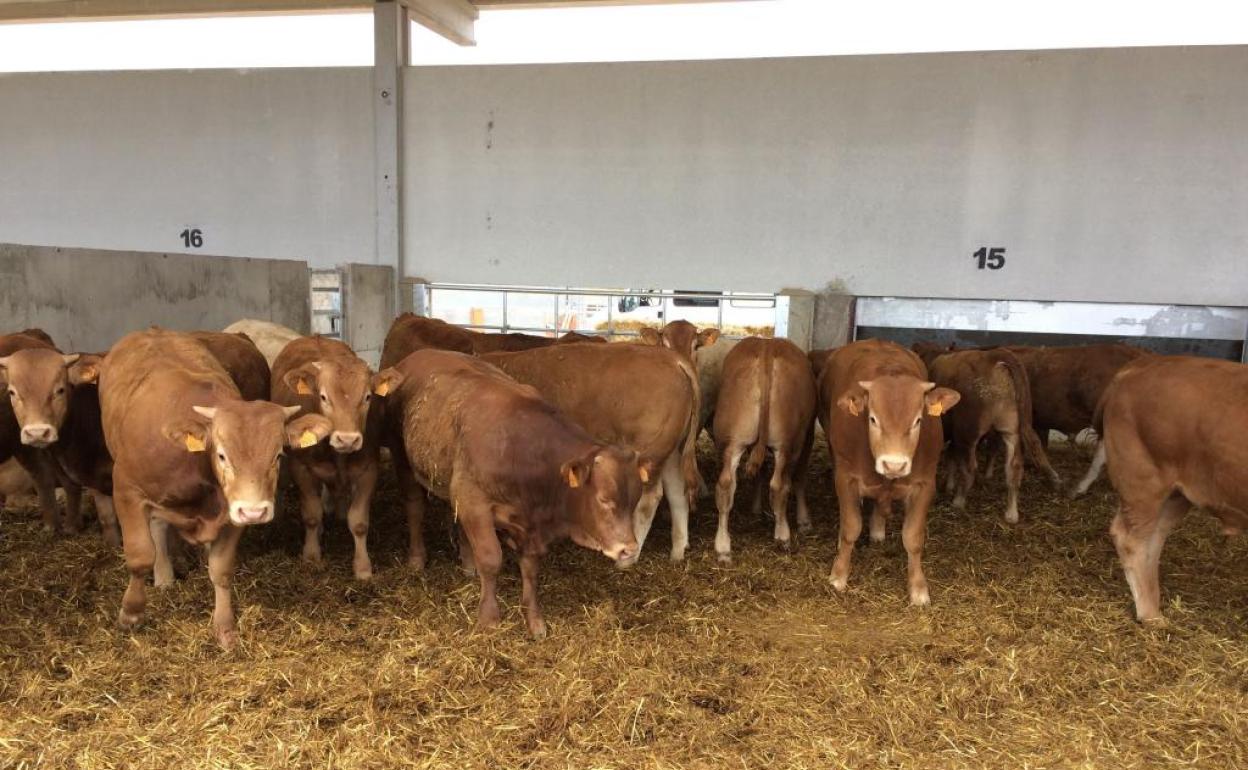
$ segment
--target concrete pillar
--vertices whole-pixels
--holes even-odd
[[[402,186],[401,182],[403,155],[403,68],[410,63],[410,24],[407,9],[397,0],[376,0],[374,7],[374,48],[373,93],[375,142],[376,263],[392,267],[395,278],[392,290],[395,294],[391,308],[397,306],[399,281],[404,276]]]
[[[345,320],[341,338],[362,358],[374,367],[378,365],[385,337],[395,313],[395,272],[389,265],[346,264],[341,267],[342,281],[342,299]]]
[[[815,295],[809,291],[797,289],[783,289],[777,295],[775,336],[788,338],[804,351],[811,350],[813,326],[815,318]]]
[[[854,340],[854,315],[855,297],[839,284],[830,284],[814,295],[811,343],[813,349],[826,349],[842,346]]]

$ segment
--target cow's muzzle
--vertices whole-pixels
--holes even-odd
[[[229,514],[232,523],[238,526],[248,526],[266,523],[273,519],[274,509],[272,501],[236,501],[230,503]]]
[[[59,436],[57,429],[48,423],[38,423],[24,426],[21,431],[20,439],[22,444],[42,448],[54,443],[58,440]]]
[[[363,447],[363,435],[359,432],[352,432],[334,431],[331,435],[329,441],[331,448],[340,453],[349,453],[357,451]]]
[[[911,471],[911,458],[901,455],[882,455],[876,458],[875,468],[878,474],[889,479],[898,479],[909,475]]]
[[[619,569],[627,569],[634,565],[637,561],[639,556],[639,548],[635,545],[622,544],[611,548],[603,549],[603,553],[614,561]]]

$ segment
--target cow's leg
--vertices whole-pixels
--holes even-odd
[[[908,588],[911,605],[924,606],[930,604],[929,590],[922,567],[922,557],[926,536],[926,523],[928,510],[935,492],[930,484],[920,484],[913,486],[905,502],[906,509],[902,532],[903,543],[907,553]]]
[[[1001,449],[995,435],[990,434],[989,439],[985,442],[986,450],[986,457],[987,461],[983,476],[986,481],[990,481],[995,474],[998,461],[1001,456]]]
[[[114,502],[122,534],[125,560],[130,577],[122,602],[118,619],[120,625],[125,628],[133,628],[141,623],[145,611],[146,597],[145,581],[153,566],[155,559],[155,549],[148,522],[150,511],[137,494],[119,487],[115,489]]]
[[[117,516],[115,511],[112,497],[96,490],[90,490],[100,524],[102,536],[106,544],[114,548],[121,547],[121,538]]]
[[[237,636],[232,601],[231,583],[235,568],[238,543],[242,533],[242,528],[226,522],[208,549],[208,573],[214,589],[214,608],[212,616],[212,624],[217,642],[224,649],[228,650],[233,648],[237,641]]]
[[[522,579],[522,606],[525,612],[527,627],[532,638],[539,640],[546,638],[547,632],[537,595],[537,580],[539,568],[540,556],[536,553],[526,552],[521,555],[520,564]]]
[[[753,486],[753,490],[751,504],[751,512],[753,516],[758,517],[763,514],[764,491],[768,484],[764,475],[760,472],[755,479],[751,480]]]
[[[652,484],[643,486],[642,493],[634,510],[634,533],[640,550],[652,526],[658,506],[663,494],[663,487],[660,479],[654,479]]]
[[[55,492],[57,485],[56,475],[45,458],[30,452],[19,452],[16,456],[20,464],[32,478],[36,489],[45,533],[55,535],[58,530],[58,506]]]
[[[409,531],[409,543],[408,566],[415,570],[423,570],[427,561],[427,552],[423,534],[424,518],[427,506],[427,497],[425,489],[417,480],[402,448],[392,448],[390,453],[400,497],[407,518]]]
[[[787,551],[794,547],[788,519],[788,507],[792,484],[791,476],[793,471],[789,452],[782,448],[774,450],[774,469],[769,483],[771,505],[775,520],[774,529],[774,541]]]
[[[869,528],[869,538],[872,542],[881,543],[886,539],[887,531],[887,523],[892,514],[892,497],[886,494],[882,494],[872,501]]]
[[[1013,432],[1000,434],[1005,448],[1005,463],[1004,468],[1007,491],[1007,507],[1003,518],[1009,523],[1015,523],[1019,522],[1018,498],[1024,470],[1019,435]]]
[[[862,530],[861,499],[856,484],[847,476],[838,471],[835,475],[835,484],[838,501],[840,520],[838,546],[830,578],[834,588],[839,591],[846,590],[848,582],[853,550]]]
[[[1103,439],[1098,444],[1087,472],[1070,493],[1070,498],[1075,499],[1085,494],[1093,483],[1099,478],[1106,464],[1106,451]]]
[[[813,447],[814,435],[814,424],[813,419],[804,436],[802,449],[793,472],[796,503],[796,521],[799,534],[809,534],[813,528],[806,493],[807,476]]]
[[[959,510],[965,510],[967,503],[967,498],[975,482],[978,458],[977,454],[978,438],[968,444],[960,447],[955,444],[954,450],[959,456],[959,483],[952,503],[953,507]]]
[[[956,452],[952,450],[946,454],[945,494],[952,497],[956,492],[960,470],[960,460]]]
[[[476,567],[470,542],[468,540],[464,527],[455,525],[458,543],[458,553],[460,560],[461,570],[469,577],[476,575]]]
[[[460,525],[468,541],[481,586],[481,596],[478,614],[478,628],[489,629],[497,626],[501,618],[497,595],[497,579],[503,560],[501,546],[496,533],[491,512],[486,508],[480,511],[465,512],[459,503],[456,509],[460,511]]]
[[[59,478],[59,483],[65,491],[66,496],[65,509],[65,516],[63,522],[63,529],[66,534],[76,534],[82,531],[83,527],[82,498],[82,486],[66,478]]]
[[[157,516],[151,510],[148,524],[155,551],[154,566],[154,587],[161,588],[174,584],[175,576],[169,550],[169,525],[168,521]]]
[[[689,508],[686,485],[681,466],[682,459],[680,453],[675,451],[665,460],[661,473],[661,480],[664,496],[668,503],[671,522],[672,540],[670,557],[673,562],[683,561],[689,541]]]
[[[370,580],[373,573],[367,545],[367,537],[370,525],[370,509],[372,497],[376,486],[378,471],[376,463],[368,463],[360,474],[355,478],[353,483],[348,482],[342,486],[351,491],[350,503],[346,517],[354,542],[353,572],[357,580]]]
[[[1178,520],[1191,506],[1191,502],[1175,493],[1159,504],[1155,500],[1141,499],[1124,500],[1111,525],[1110,531],[1135,603],[1137,619],[1143,622],[1161,620],[1159,573],[1159,561],[1164,542]]]
[[[324,499],[322,493],[323,485],[313,472],[302,462],[295,460],[290,463],[290,471],[299,493],[301,518],[304,525],[305,535],[301,558],[308,563],[319,564],[322,560],[321,536],[324,526]]]
[[[731,562],[731,542],[728,523],[735,496],[737,484],[737,472],[740,461],[746,446],[729,443],[724,448],[722,454],[722,465],[716,488],[716,501],[718,513],[718,523],[714,546],[719,562]]]

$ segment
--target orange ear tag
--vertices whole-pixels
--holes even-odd
[[[317,438],[316,434],[309,430],[305,430],[301,435],[299,441],[299,448],[306,448],[311,447],[317,444],[319,439]]]
[[[928,406],[928,413],[930,416],[937,417],[941,416],[944,410],[942,402],[936,402]]]
[[[574,470],[569,469],[567,475],[567,479],[568,485],[572,488],[578,488],[580,484],[576,474]]]
[[[375,395],[382,397],[387,396],[390,391],[390,383],[387,381],[381,381],[376,387],[374,391]]]
[[[640,480],[644,483],[648,483],[650,479],[649,474],[647,470],[644,466],[639,466],[639,474]]]
[[[93,383],[97,381],[98,377],[98,372],[95,366],[85,366],[80,372],[80,378],[83,383]]]
[[[304,379],[300,378],[297,382],[296,387],[296,393],[300,395],[312,395],[312,391]]]
[[[206,447],[205,442],[197,436],[187,433],[184,440],[185,446],[188,452],[196,453],[205,451]]]

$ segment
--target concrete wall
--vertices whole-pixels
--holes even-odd
[[[434,281],[756,290],[792,287],[864,295],[1055,299],[1236,305],[1248,298],[1248,141],[1248,47],[1213,47],[903,55],[764,60],[407,69],[406,270]],[[1006,248],[1005,268],[979,270],[971,254],[981,246]]]
[[[396,315],[395,304],[396,297],[393,268],[388,266],[349,264],[342,267],[342,285],[345,321],[342,338],[362,358],[375,368],[379,363],[384,340],[390,324]]]
[[[0,244],[0,313],[5,333],[36,326],[47,331],[64,351],[104,351],[126,333],[154,324],[177,330],[218,330],[241,318],[267,319],[305,332],[310,328],[308,267],[305,262],[154,253],[125,252]]]
[[[305,260],[316,266],[374,261],[373,145],[370,68],[334,69],[57,73],[0,75],[0,242]],[[187,248],[179,234],[188,227],[202,230],[204,242],[201,248]]]

